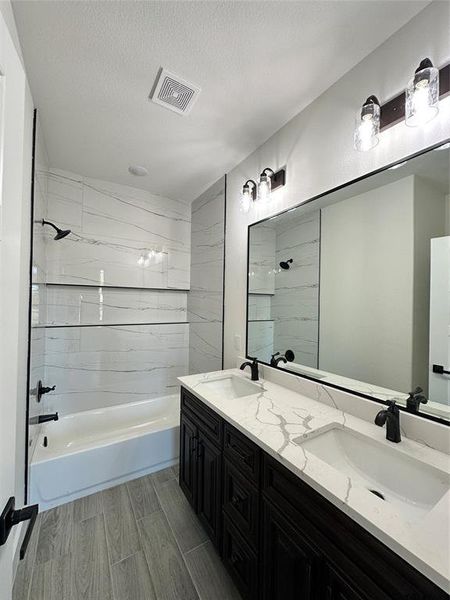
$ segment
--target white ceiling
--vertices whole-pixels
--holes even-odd
[[[249,154],[291,118],[423,8],[427,1],[303,1],[299,2],[233,1],[31,1],[20,0],[12,3],[34,100],[39,111],[51,165],[85,175],[143,188],[166,196],[190,201]],[[161,66],[200,86],[203,90],[191,113],[181,117],[149,101],[148,96]],[[149,171],[148,177],[136,178],[126,172],[130,164],[144,165]]]

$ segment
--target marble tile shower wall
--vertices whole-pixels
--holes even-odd
[[[47,396],[47,409],[65,414],[142,400],[177,393],[178,388],[177,377],[188,373],[189,327],[187,323],[165,325],[133,325],[90,327],[59,327],[46,329],[46,371],[48,380],[57,385],[56,392]]]
[[[154,195],[148,192],[125,186],[78,176],[71,173],[51,170],[48,179],[49,208],[48,218],[73,232],[63,243],[47,244],[47,281],[51,283],[103,285],[121,287],[189,289],[191,216],[188,204]]]
[[[295,354],[295,362],[312,367],[318,367],[319,317],[320,211],[314,211],[295,219],[289,218],[276,225],[276,265],[291,258],[293,259],[289,270],[278,269],[275,276],[275,294],[272,300],[272,318],[274,322],[273,336],[274,350],[282,353],[291,348]]]
[[[191,271],[191,289],[188,295],[187,307],[190,326],[189,369],[190,374],[208,371],[220,370],[222,366],[223,285],[224,253],[225,177],[222,177],[192,204]]]
[[[270,224],[254,226],[250,231],[249,287],[248,308],[248,343],[247,354],[269,363],[274,347],[274,326],[272,318],[272,301],[275,290],[275,279],[276,275],[275,258],[276,231]]]
[[[55,242],[49,229],[46,240],[47,290],[45,341],[45,365],[46,383],[57,386],[55,392],[46,396],[46,410],[58,411],[61,415],[176,393],[177,388],[176,377],[188,373],[189,327],[187,323],[187,293],[190,283],[191,210],[189,204],[160,197],[138,189],[83,177],[65,171],[49,170],[48,175],[48,219],[61,227],[72,229],[72,235]]]

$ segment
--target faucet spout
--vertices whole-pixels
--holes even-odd
[[[251,361],[247,361],[243,363],[240,367],[240,370],[244,370],[248,365],[251,369],[251,380],[254,381],[258,381],[259,377],[259,372],[257,358],[255,357],[249,357]]]
[[[374,421],[376,425],[381,427],[386,424],[386,439],[391,442],[398,443],[401,441],[400,421],[400,413],[399,409],[394,401],[388,401],[388,408],[379,411],[375,417]]]

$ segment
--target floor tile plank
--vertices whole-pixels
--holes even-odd
[[[241,597],[232,580],[225,570],[223,565],[212,543],[208,541],[184,555],[184,558],[193,581],[199,594],[200,600],[210,600],[214,599],[227,600],[241,600]]]
[[[177,466],[172,466],[170,467],[156,472],[150,475],[153,481],[156,490],[161,485],[165,483],[170,480],[177,478]]]
[[[160,503],[181,550],[184,553],[198,546],[207,540],[208,537],[195,514],[181,490],[176,479],[172,479],[157,488],[157,493]]]
[[[198,596],[165,516],[162,511],[158,511],[138,521],[138,525],[141,535],[143,548],[156,594],[157,600],[198,600]]]
[[[67,555],[70,551],[72,541],[73,523],[73,503],[68,503],[42,513],[36,557],[36,562],[41,563]]]
[[[115,600],[158,600],[155,592],[143,551],[139,551],[131,556],[115,564],[111,568],[114,594]]]
[[[78,499],[74,501],[74,522],[77,523],[85,520],[102,513],[102,497],[101,492],[99,492]]]
[[[13,591],[13,600],[28,600],[32,576],[33,569],[36,557],[40,526],[42,517],[42,514],[39,514],[36,520],[35,524],[28,546],[24,559],[19,562],[15,579]]]
[[[75,600],[89,599],[102,600],[112,600],[113,598],[104,520],[103,515],[97,515],[74,525],[72,556],[72,587]]]
[[[125,484],[102,491],[102,498],[105,521],[110,564],[113,564],[135,553],[141,549],[140,540],[132,509],[131,501]]]
[[[153,512],[160,509],[159,502],[150,476],[146,476],[138,479],[133,480],[127,483],[127,487],[136,519],[137,520],[151,514]]]
[[[29,596],[30,600],[75,600],[72,590],[72,561],[70,555],[66,555],[59,558],[40,563],[36,563],[33,572],[30,592]]]

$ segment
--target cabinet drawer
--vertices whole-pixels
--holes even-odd
[[[181,406],[182,410],[187,410],[191,417],[195,422],[210,438],[212,440],[219,444],[222,442],[222,419],[212,410],[208,407],[206,405],[183,388],[181,388]]]
[[[245,538],[256,548],[258,538],[259,510],[259,492],[246,478],[238,472],[226,458],[224,464],[224,480],[223,503],[223,509],[227,515],[236,526]]]
[[[226,516],[224,518],[223,541],[223,560],[229,572],[236,584],[242,596],[246,600],[257,600],[258,572],[258,565],[257,556],[244,540]]]
[[[256,484],[258,484],[260,479],[261,452],[259,447],[227,422],[224,423],[224,454],[229,460],[244,476],[248,478]]]

